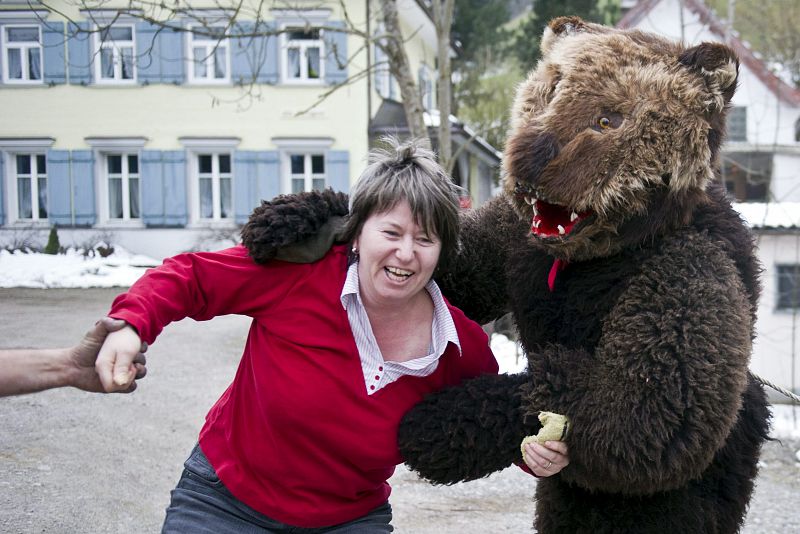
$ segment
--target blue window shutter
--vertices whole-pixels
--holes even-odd
[[[48,217],[49,222],[54,225],[67,226],[72,224],[71,206],[72,202],[72,193],[70,175],[70,153],[66,150],[55,150],[51,149],[47,151]]]
[[[6,224],[5,207],[5,202],[7,187],[4,176],[5,174],[5,154],[0,150],[0,226]]]
[[[269,35],[263,37],[262,46],[260,50],[260,67],[257,74],[257,81],[261,83],[276,84],[279,80],[279,44],[277,35]],[[277,30],[277,25],[273,22],[263,22],[260,26],[262,32],[273,32]]]
[[[278,151],[246,151],[236,150],[234,154],[234,168],[235,172],[234,185],[234,199],[235,221],[242,224],[247,221],[253,209],[260,205],[260,201],[264,199],[271,199],[279,194],[280,173]]]
[[[74,226],[90,226],[96,223],[96,211],[93,151],[89,150],[76,150],[71,152],[71,165],[74,214]]]
[[[238,84],[263,83],[275,84],[278,80],[278,41],[276,36],[264,34],[275,30],[276,26],[273,22],[259,21],[257,25],[253,22],[243,22],[236,25],[235,34],[246,35],[246,37],[230,39],[233,82]]]
[[[280,168],[280,159],[278,151],[264,151],[258,153],[258,195],[259,201],[263,199],[268,200],[273,198],[280,194],[280,185],[281,181]]]
[[[347,68],[346,64],[348,59],[347,44],[347,39],[348,35],[344,32],[325,30],[323,38],[325,43],[325,79],[328,84],[339,84],[344,82],[347,78]],[[330,27],[345,28],[345,23],[342,21],[330,21],[324,25]]]
[[[161,82],[166,83],[182,84],[185,79],[184,69],[186,60],[184,50],[184,37],[183,32],[165,28],[158,33],[159,47],[159,51],[158,58],[154,57],[154,62],[157,58],[160,64]]]
[[[184,226],[188,223],[188,204],[186,182],[186,152],[182,150],[176,151],[163,151],[162,155],[163,167],[163,188],[164,224],[171,227]]]
[[[70,83],[86,85],[91,82],[92,59],[91,50],[91,34],[88,33],[89,27],[89,22],[68,23],[68,39],[67,43],[69,64],[69,77]]]
[[[136,56],[137,78],[138,82],[143,84],[156,83],[161,82],[161,76],[160,69],[161,65],[160,54],[160,44],[159,27],[148,22],[139,22],[135,25],[136,37]]]
[[[231,78],[234,83],[243,85],[247,85],[255,82],[254,72],[255,72],[257,59],[262,40],[251,36],[255,33],[255,24],[252,22],[240,22],[234,25],[233,35],[244,35],[244,37],[234,37],[229,39],[229,43],[231,54]]]
[[[233,195],[234,212],[235,222],[241,224],[245,223],[251,211],[258,203],[257,191],[258,183],[257,184],[258,174],[257,152],[253,151],[248,151],[236,150],[233,155],[234,161],[234,169],[235,175],[233,181],[234,190]]]
[[[349,151],[339,151],[329,150],[326,154],[326,167],[327,185],[335,191],[349,192],[350,185],[349,162]]]
[[[64,22],[45,22],[42,27],[43,54],[44,70],[44,82],[52,84],[62,84],[66,83],[66,73],[64,25]]]
[[[140,160],[140,178],[141,212],[142,221],[147,226],[164,226],[164,200],[163,189],[162,152],[157,150],[142,150]]]

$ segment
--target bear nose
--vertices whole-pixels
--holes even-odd
[[[517,181],[523,181],[535,185],[543,171],[551,161],[557,157],[560,151],[560,146],[555,136],[549,133],[531,133],[517,136],[510,142],[510,146],[507,152],[509,157],[509,170]]]

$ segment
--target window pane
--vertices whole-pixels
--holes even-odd
[[[25,154],[25,155],[16,155],[17,175],[29,175],[31,172],[31,160],[29,155]]]
[[[104,48],[100,50],[101,72],[101,77],[107,79],[114,79],[114,69],[113,48]]]
[[[291,167],[291,174],[304,174],[304,155],[290,155]]]
[[[193,47],[194,69],[194,78],[203,78],[207,77],[207,66],[205,62],[207,56],[205,47]]]
[[[120,219],[123,217],[122,190],[122,178],[111,178],[108,180],[109,186],[109,218]]]
[[[32,212],[31,181],[27,178],[19,178],[17,182],[18,198],[18,208],[19,218],[26,219],[32,219]]]
[[[38,28],[34,27],[26,27],[24,28],[8,28],[7,33],[7,38],[8,42],[39,42],[39,35]]]
[[[47,219],[47,182],[46,178],[38,178],[38,196],[39,200],[38,211],[40,219]]]
[[[225,26],[214,26],[212,27],[198,29],[203,35],[199,36],[200,39],[209,40],[216,42],[225,37]]]
[[[108,30],[107,35],[111,40],[118,41],[133,41],[132,28],[130,27],[113,27]]]
[[[318,79],[320,76],[320,52],[319,48],[314,47],[310,47],[305,51],[307,52],[308,70],[308,79]]]
[[[312,181],[312,189],[316,190],[321,191],[325,189],[325,179],[323,178],[314,178]]]
[[[314,29],[307,31],[303,29],[294,29],[288,32],[288,40],[319,40],[319,29]]]
[[[212,171],[212,157],[209,153],[205,155],[199,155],[198,158],[199,168],[199,172],[205,174],[210,174]]]
[[[793,309],[800,305],[800,265],[778,265],[778,309]]]
[[[133,79],[134,75],[133,54],[133,49],[130,47],[125,47],[120,49],[121,59],[122,63],[121,68],[121,73],[122,79]]]
[[[22,70],[21,57],[21,53],[20,49],[13,48],[9,48],[7,52],[8,52],[8,74],[10,79],[23,79]]]
[[[324,166],[324,155],[312,155],[311,158],[312,174],[324,174],[325,171]]]
[[[38,47],[34,48],[28,48],[28,79],[33,80],[41,80],[41,50]]]
[[[300,78],[301,74],[300,57],[300,53],[299,49],[295,48],[288,48],[287,71],[289,78]]]
[[[222,174],[227,174],[231,172],[231,160],[229,154],[219,154],[219,172]]]
[[[140,218],[139,207],[139,178],[130,178],[129,181],[129,206],[130,218]]]
[[[46,174],[46,159],[45,155],[41,154],[36,156],[37,160],[37,173],[40,175]]]
[[[109,174],[122,174],[122,157],[119,155],[107,155],[108,165],[108,170]]]
[[[138,155],[128,155],[128,168],[129,174],[138,174]]]
[[[213,218],[212,195],[212,180],[209,178],[199,178],[200,218]]]
[[[228,218],[232,217],[232,206],[231,183],[231,178],[220,178],[220,214],[221,218]]]
[[[225,47],[217,47],[214,53],[214,77],[218,79],[225,78],[227,70],[226,51]]]
[[[296,193],[303,192],[304,190],[304,179],[292,179],[292,193]]]

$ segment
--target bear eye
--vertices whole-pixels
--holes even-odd
[[[594,121],[591,128],[600,132],[609,130],[619,128],[623,121],[623,115],[617,112],[603,111]]]

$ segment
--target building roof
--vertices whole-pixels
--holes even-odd
[[[405,114],[402,104],[390,99],[384,99],[369,125],[369,133],[372,138],[382,135],[407,135],[409,131]],[[481,156],[493,165],[499,165],[502,155],[498,150],[481,137],[477,135],[467,126],[458,120],[455,116],[450,115],[450,129],[454,137],[453,141],[457,143],[462,140],[466,140],[470,147],[470,151]],[[425,124],[432,139],[437,137],[440,118],[437,110],[424,113]]]
[[[727,27],[702,0],[682,0],[683,6],[696,15],[703,24],[707,25],[710,31],[719,37],[720,41],[725,42],[734,50],[739,57],[741,63],[747,66],[777,98],[786,103],[795,106],[800,106],[800,91],[785,82],[769,70],[763,61],[758,58],[754,53],[735,33],[726,40]],[[661,0],[641,0],[628,11],[617,24],[617,28],[626,29],[635,28]]]
[[[733,208],[738,211],[747,224],[752,228],[757,229],[800,229],[800,202],[778,202],[774,203],[734,203]]]

